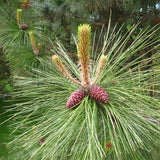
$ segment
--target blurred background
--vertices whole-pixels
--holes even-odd
[[[51,47],[47,39],[49,38],[54,43],[57,38],[64,44],[71,57],[76,59],[76,50],[72,33],[75,37],[77,34],[77,27],[81,24],[87,23],[91,25],[93,34],[96,32],[96,38],[98,38],[101,33],[102,27],[104,31],[108,28],[109,19],[111,19],[111,31],[117,24],[117,31],[123,24],[122,34],[127,32],[133,24],[139,23],[138,27],[128,41],[128,45],[131,44],[135,37],[141,30],[149,27],[153,27],[158,25],[160,21],[160,0],[0,0],[0,70],[0,113],[2,113],[6,110],[2,107],[9,104],[10,94],[14,92],[12,85],[13,83],[12,78],[13,74],[18,72],[21,70],[21,66],[16,63],[22,59],[18,56],[21,51],[20,49],[24,50],[23,45],[19,45],[23,47],[17,47],[17,53],[15,53],[15,43],[22,41],[22,37],[19,36],[19,29],[17,23],[17,14],[16,12],[18,8],[22,8],[22,23],[28,25],[24,26],[23,33],[23,38],[28,36],[26,33],[30,30],[34,30],[37,42],[41,42],[42,49],[41,52],[45,51],[45,55],[42,54],[42,57],[48,55],[52,55],[52,52],[50,50]],[[6,152],[5,145],[6,147],[7,128],[6,124],[2,124],[4,125],[0,125],[0,159],[6,160],[7,150]],[[4,114],[0,114],[0,123],[4,121],[8,116]],[[136,57],[137,56],[141,56],[145,50],[141,53],[137,53]],[[27,55],[23,55],[23,60],[26,56],[27,59]],[[29,43],[28,51],[31,47]],[[154,51],[149,54],[154,55]],[[24,42],[24,38],[23,40],[24,44],[29,42]],[[159,36],[155,34],[154,37]],[[37,35],[44,35],[41,37]],[[160,34],[160,31],[157,33]]]

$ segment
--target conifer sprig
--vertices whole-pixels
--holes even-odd
[[[17,77],[15,80],[16,84],[15,88],[22,88],[14,92],[12,101],[17,103],[7,107],[8,113],[11,113],[10,120],[11,124],[10,129],[15,131],[13,139],[8,147],[12,148],[11,153],[8,159],[12,159],[18,155],[20,159],[28,159],[32,160],[39,159],[43,160],[48,159],[67,159],[72,160],[79,159],[90,160],[94,159],[97,160],[110,159],[115,160],[119,159],[128,160],[159,160],[159,155],[160,145],[158,139],[160,139],[159,119],[160,115],[159,108],[160,104],[159,100],[160,96],[160,70],[154,68],[154,63],[149,63],[157,58],[155,55],[148,57],[154,49],[158,50],[160,40],[158,36],[153,40],[152,38],[158,29],[153,28],[147,32],[146,30],[139,33],[131,45],[127,46],[127,41],[135,29],[134,25],[129,32],[124,35],[120,35],[120,31],[116,33],[116,29],[110,33],[109,28],[104,40],[104,45],[100,54],[108,55],[104,66],[98,68],[101,58],[93,57],[94,61],[90,71],[94,78],[100,69],[101,71],[100,75],[96,83],[106,90],[110,99],[108,103],[100,103],[91,98],[91,96],[86,95],[77,108],[68,110],[66,106],[67,99],[74,91],[79,89],[79,86],[75,85],[64,77],[59,75],[56,68],[53,67],[46,71],[33,69],[31,72],[33,76],[25,77]],[[63,58],[63,63],[68,69],[70,63],[70,69],[75,77],[79,79],[80,70],[68,56],[67,52],[64,51],[63,47],[59,47],[59,52]],[[135,58],[137,52],[143,52],[144,49],[149,47],[152,49],[143,53],[145,55]],[[40,143],[42,139],[46,139],[41,146]],[[132,61],[127,62],[128,58],[133,58]],[[150,47],[155,44],[155,49]]]
[[[64,76],[70,80],[72,82],[77,85],[81,87],[81,83],[73,78],[69,72],[63,64],[61,60],[57,55],[53,55],[52,58],[53,61]]]
[[[36,56],[39,56],[39,50],[37,48],[35,40],[34,32],[32,31],[30,31],[29,34],[32,47],[33,51]]]
[[[96,84],[97,81],[105,65],[107,58],[107,56],[103,55],[102,54],[99,60],[98,68],[97,69],[96,76],[92,84],[92,85]]]
[[[92,98],[101,103],[108,103],[109,99],[108,95],[104,89],[99,86],[94,86],[94,84],[91,84],[90,73],[89,67],[90,55],[90,39],[91,29],[89,25],[85,24],[86,25],[80,25],[78,28],[78,55],[80,60],[81,70],[81,77],[82,81],[81,86],[78,81],[77,81],[73,78],[72,77],[62,63],[59,57],[55,55],[52,58],[54,62],[60,70],[63,75],[70,79],[73,83],[78,84],[78,85],[83,87],[83,89],[76,90],[76,91],[71,94],[67,102],[67,109],[72,108],[78,105],[85,97],[88,92]],[[94,82],[95,84],[100,74],[100,73],[104,66],[105,65],[106,57],[102,55],[100,59],[99,66],[97,73],[96,78]]]
[[[80,25],[78,28],[78,55],[80,62],[81,67],[81,71],[82,85],[85,87],[90,88],[91,84],[90,73],[90,69],[89,62],[90,58],[91,42],[91,27],[87,24],[83,24],[85,25]]]
[[[17,9],[17,22],[20,29],[21,29],[22,25],[21,23],[21,19],[22,9]]]

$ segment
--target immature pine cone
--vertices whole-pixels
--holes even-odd
[[[107,103],[109,101],[109,97],[107,93],[104,89],[99,86],[92,86],[89,91],[90,96],[97,101],[103,103]]]
[[[67,102],[67,107],[68,109],[74,107],[76,107],[78,103],[84,99],[87,93],[82,89],[77,89],[79,90],[74,91],[70,96]]]
[[[112,149],[112,143],[110,142],[106,142],[105,147],[106,150],[109,151]]]
[[[22,30],[26,30],[27,29],[29,25],[27,24],[23,24],[21,27]]]

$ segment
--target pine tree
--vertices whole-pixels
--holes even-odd
[[[99,33],[94,33],[96,24],[101,25],[98,21],[103,22],[102,13],[110,9],[115,1],[96,1],[91,5],[90,1],[72,1],[70,6],[70,0],[64,1],[46,1],[40,0],[32,2],[30,0],[12,1],[7,2],[3,0],[0,10],[2,15],[0,18],[0,45],[9,62],[14,83],[14,90],[11,99],[5,101],[9,105],[5,106],[5,114],[9,117],[0,124],[2,125],[7,124],[9,130],[8,141],[4,148],[6,148],[5,159],[11,160],[22,159],[39,160],[78,159],[95,160],[112,159],[135,160],[140,159],[155,160],[159,160],[160,141],[160,130],[159,126],[160,114],[159,110],[160,102],[159,100],[160,96],[159,44],[160,40],[159,33],[159,25],[142,29],[142,25],[113,26],[108,16],[103,30]],[[71,42],[71,33],[75,31],[76,25],[76,36],[73,36],[75,43]],[[90,20],[95,23],[80,25],[78,24]],[[75,52],[76,60],[71,57],[71,49]],[[83,8],[83,13],[79,12],[78,8]],[[117,8],[121,1],[116,1]],[[85,5],[91,9],[85,10]],[[63,39],[65,37],[69,38],[69,40]],[[97,19],[93,15],[97,15]],[[122,1],[128,3],[128,1]]]
[[[41,70],[30,70],[34,73],[39,76],[19,77],[15,79],[16,85],[19,89],[14,93],[13,102],[17,102],[8,108],[8,113],[13,113],[10,117],[11,123],[10,128],[13,128],[12,133],[15,137],[10,143],[9,147],[13,148],[8,159],[12,159],[18,155],[20,158],[27,159],[78,159],[111,159],[158,159],[159,145],[158,141],[160,133],[158,122],[160,104],[159,99],[160,88],[159,87],[160,70],[153,69],[151,61],[155,59],[155,55],[146,59],[144,55],[135,59],[131,62],[127,64],[127,60],[138,52],[153,44],[157,44],[159,38],[152,40],[152,36],[158,32],[156,28],[142,31],[138,34],[135,40],[130,46],[126,46],[128,40],[137,26],[135,24],[127,34],[121,36],[120,32],[107,32],[104,37],[104,44],[99,56],[96,55],[97,50],[90,50],[90,65],[86,57],[80,56],[79,61],[87,62],[89,71],[86,72],[93,83],[96,78],[96,85],[101,86],[107,93],[110,100],[105,103],[96,99],[88,93],[80,102],[76,108],[67,109],[66,104],[68,99],[73,92],[83,87],[86,92],[92,88],[90,83],[84,83],[89,81],[82,76],[86,75],[80,73],[86,71],[81,68],[86,65],[82,63],[80,67],[74,63],[65,50],[63,45],[59,43],[54,47],[54,51],[59,59],[53,57],[54,63],[49,65],[50,70],[45,71]],[[85,34],[79,34],[80,38],[82,42],[77,41],[78,54],[89,54],[88,50],[83,50],[83,45],[87,44],[88,40],[87,38],[81,39]],[[151,51],[159,48],[159,44],[144,54],[147,54]],[[101,68],[102,55],[106,55],[104,62]],[[72,78],[83,83],[74,83]],[[150,92],[154,92],[154,96],[150,96]],[[69,70],[72,75],[68,74]],[[146,66],[147,62],[148,68]]]

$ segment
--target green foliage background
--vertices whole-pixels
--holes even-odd
[[[113,0],[109,1],[97,0],[90,1],[82,0],[40,0],[32,1],[29,9],[22,11],[22,24],[29,24],[28,30],[19,30],[16,17],[16,8],[23,8],[18,0],[0,0],[0,45],[1,49],[0,66],[0,109],[2,114],[0,114],[0,120],[3,124],[0,125],[0,159],[77,159],[104,159],[104,157],[111,159],[145,159],[143,160],[153,159],[158,160],[159,154],[159,124],[160,116],[159,109],[160,103],[159,99],[160,93],[160,63],[159,40],[160,32],[158,23],[159,23],[160,4],[158,0],[138,0]],[[74,76],[80,79],[79,75],[80,71],[76,64],[78,60],[77,55],[77,49],[75,43],[77,36],[77,25],[87,23],[91,25],[92,29],[92,51],[91,53],[92,79],[94,79],[99,57],[102,53],[107,54],[108,60],[104,70],[97,84],[104,87],[110,96],[110,103],[107,105],[98,104],[88,96],[83,101],[77,109],[70,111],[65,108],[66,102],[71,93],[78,88],[71,83],[60,74],[52,63],[50,57],[53,54],[58,54],[62,59],[66,66],[72,71]],[[41,43],[40,53],[40,57],[35,57],[31,45],[28,33],[32,29],[35,34],[36,43]],[[113,144],[111,151],[105,150],[105,143],[109,141]],[[41,147],[39,141],[45,137],[45,141]],[[117,126],[117,135],[113,136],[115,131],[115,123]]]

